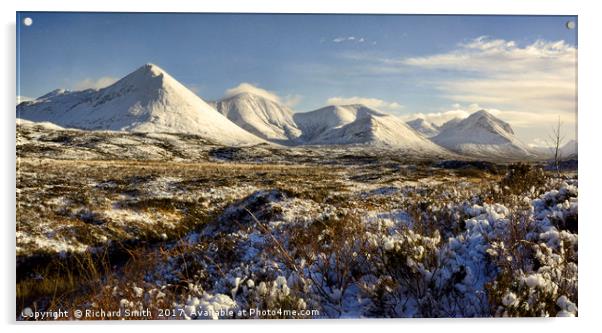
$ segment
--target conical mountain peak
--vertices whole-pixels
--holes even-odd
[[[108,130],[142,132],[162,132],[195,134],[219,143],[234,144],[249,144],[263,142],[259,138],[242,129],[222,115],[191,91],[158,66],[151,64],[145,64],[108,87],[98,90],[89,90],[52,94],[17,108],[18,117],[34,121],[48,121],[66,127],[95,130]]]

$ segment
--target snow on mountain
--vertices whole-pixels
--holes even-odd
[[[16,118],[16,124],[17,126],[30,127],[40,127],[44,129],[53,130],[66,130],[66,129],[50,122],[35,122],[24,119],[18,118]]]
[[[110,86],[98,90],[70,91],[58,89],[35,100],[21,103],[17,107],[17,117],[36,122],[48,121],[61,126],[92,130],[107,130],[141,132],[163,132],[195,134],[216,142],[235,145],[259,143],[263,140],[237,126],[156,65],[148,64],[141,67]]]
[[[513,130],[509,124],[495,117],[486,111],[482,110],[474,113],[465,119],[446,123],[442,128],[440,133],[431,139],[436,143],[446,148],[458,153],[481,157],[490,158],[494,157],[501,158],[524,158],[533,156],[528,146],[515,137]]]
[[[439,132],[439,128],[435,125],[421,118],[418,118],[413,120],[406,122],[409,126],[419,133],[429,138],[434,136],[438,134]]]
[[[301,139],[304,141],[312,141],[321,134],[331,129],[340,127],[356,120],[357,116],[357,108],[350,106],[331,105],[313,111],[294,114],[294,120],[302,131],[302,135]]]
[[[577,153],[577,149],[578,145],[576,140],[571,140],[564,144],[559,148],[559,155],[561,159],[565,159],[572,158],[576,157]],[[530,151],[534,154],[543,159],[549,159],[554,157],[555,153],[555,147],[549,146],[542,146],[530,145]]]
[[[458,124],[458,123],[463,120],[460,118],[454,118],[444,123],[438,127],[439,134],[440,133],[450,127],[452,127]]]
[[[338,105],[336,106],[328,106],[311,112],[294,114],[294,119],[303,132],[301,139],[305,144],[320,145],[336,144],[340,145],[353,144],[366,144],[376,146],[419,151],[426,154],[447,154],[446,150],[436,145],[418,133],[397,117],[380,112],[362,105]]]
[[[530,152],[534,154],[541,159],[546,159],[552,157],[553,157],[554,151],[553,147],[543,146],[533,145],[529,145],[529,148]]]
[[[574,140],[574,139],[569,141],[558,150],[560,150],[560,154],[562,158],[566,158],[570,156],[577,155],[578,153],[578,144],[577,140]]]
[[[294,122],[292,110],[278,101],[271,98],[250,92],[241,92],[234,95],[223,99],[215,103],[216,109],[233,122],[247,131],[267,140],[281,143],[285,143],[290,140],[294,140],[301,135],[301,131]]]

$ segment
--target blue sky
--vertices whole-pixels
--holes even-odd
[[[270,91],[298,111],[308,111],[332,102],[366,101],[385,111],[408,117],[420,114],[436,122],[480,108],[491,109],[513,125],[526,141],[533,142],[543,138],[543,124],[534,124],[542,128],[533,134],[528,123],[541,121],[543,114],[549,119],[560,117],[570,126],[576,106],[570,101],[575,99],[574,75],[577,29],[567,29],[566,22],[576,21],[576,17],[545,16],[410,16],[388,15],[254,15],[232,14],[124,14],[102,13],[19,13],[17,19],[20,23],[25,16],[34,19],[31,26],[18,25],[18,95],[32,97],[40,96],[56,88],[74,89],[103,86],[149,62],[157,64],[206,100],[218,99],[229,89],[245,82]],[[515,81],[522,85],[509,87]]]

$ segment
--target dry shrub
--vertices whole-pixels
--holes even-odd
[[[545,185],[547,177],[542,168],[539,168],[527,163],[517,163],[509,166],[508,172],[500,182],[500,187],[501,185],[503,195],[512,194],[516,194],[516,195],[531,191],[531,189],[538,189],[544,185]]]

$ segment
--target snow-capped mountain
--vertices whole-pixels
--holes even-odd
[[[439,132],[439,128],[435,125],[421,118],[418,118],[413,120],[406,122],[409,126],[419,133],[427,137],[432,137],[438,134]]]
[[[438,125],[438,129],[439,133],[450,127],[452,127],[458,124],[458,123],[463,120],[460,118],[454,118],[446,122],[439,126]]]
[[[106,130],[144,132],[163,132],[195,134],[216,142],[234,145],[260,143],[261,139],[237,126],[156,65],[148,64],[141,67],[110,86],[97,90],[90,89],[81,91],[56,90],[35,100],[21,103],[17,107],[17,117],[37,122],[48,121],[64,127],[68,127],[92,130]]]
[[[303,132],[301,139],[305,144],[320,145],[330,145],[365,144],[374,146],[395,148],[420,151],[426,154],[447,154],[446,150],[436,145],[415,131],[397,117],[389,115],[362,105],[348,105],[328,106],[311,112],[294,114],[294,119]]]
[[[292,110],[286,106],[275,100],[249,92],[243,92],[221,100],[215,103],[216,109],[233,122],[244,129],[264,139],[280,143],[284,143],[290,140],[294,140],[301,135],[301,131],[294,122]]]
[[[301,139],[306,142],[313,141],[326,131],[340,127],[355,121],[357,117],[357,108],[354,106],[337,106],[331,105],[313,111],[294,114],[294,120],[302,131]]]
[[[489,158],[493,157],[502,158],[524,158],[533,156],[528,146],[515,137],[513,130],[509,124],[495,117],[486,111],[482,110],[474,113],[465,119],[444,124],[440,133],[431,139],[436,143],[455,152],[468,155]]]
[[[577,140],[572,139],[560,148],[560,153],[562,158],[565,158],[579,154],[578,153],[578,144]]]
[[[554,153],[554,149],[551,147],[547,146],[529,145],[529,149],[531,153],[535,154],[538,157],[542,159],[546,159],[552,157]]]
[[[577,154],[577,149],[578,145],[575,139],[569,141],[565,144],[561,145],[559,149],[559,155],[561,159],[574,158]],[[543,159],[544,158],[546,159],[553,158],[555,153],[555,147],[549,146],[540,146],[530,145],[530,151],[534,154]]]

